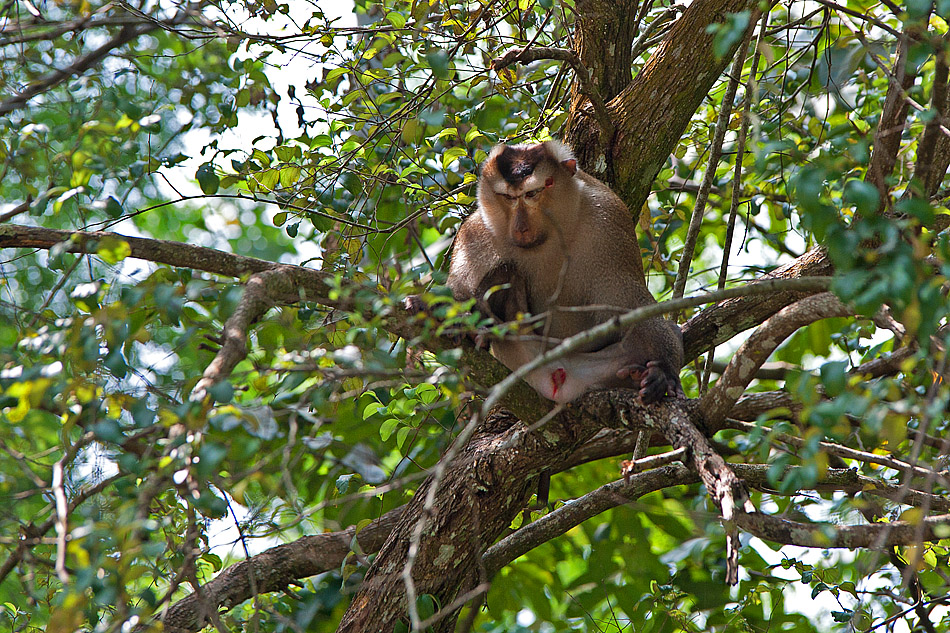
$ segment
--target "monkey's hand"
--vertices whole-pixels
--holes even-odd
[[[411,315],[416,315],[425,312],[427,308],[426,304],[419,295],[409,295],[403,300],[404,309]]]
[[[617,377],[622,379],[628,378],[640,385],[639,394],[641,401],[645,404],[650,404],[658,401],[667,395],[674,397],[680,397],[684,396],[678,376],[674,377],[666,370],[660,361],[648,361],[645,366],[636,364],[621,368],[617,373]]]

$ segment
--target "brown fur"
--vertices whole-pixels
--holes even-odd
[[[646,286],[632,218],[622,201],[603,183],[576,168],[576,162],[567,147],[554,141],[536,145],[496,146],[483,164],[478,185],[479,209],[462,224],[454,244],[448,284],[457,299],[477,298],[480,309],[506,321],[520,311],[546,315],[535,337],[493,340],[492,353],[513,370],[564,339],[601,323],[625,310],[656,303]],[[640,323],[617,340],[590,346],[532,374],[527,381],[545,397],[566,402],[595,387],[638,386],[645,401],[682,393],[678,376],[683,354],[679,327],[659,317]],[[485,292],[501,283],[511,284],[504,294],[485,302]],[[613,309],[562,311],[564,307],[611,306]]]

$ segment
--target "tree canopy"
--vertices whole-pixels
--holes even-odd
[[[0,8],[0,528],[0,626],[15,631],[639,631],[938,631],[950,628],[950,443],[947,296],[950,261],[948,69],[950,2],[871,0],[692,0],[428,0],[173,2],[10,2]],[[628,388],[595,392],[555,408],[472,342],[471,332],[503,334],[445,291],[447,253],[460,222],[474,209],[477,169],[494,143],[568,141],[583,168],[615,189],[635,217],[648,286],[685,336],[684,398],[644,406]],[[411,316],[402,303],[418,293],[431,309]],[[624,326],[649,316],[641,309],[620,317]]]

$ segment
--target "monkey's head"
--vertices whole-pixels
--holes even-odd
[[[560,222],[566,224],[563,214],[572,212],[577,186],[573,177],[577,172],[576,161],[568,147],[554,140],[539,144],[529,145],[496,145],[482,167],[478,188],[479,203],[488,225],[494,235],[520,249],[533,249],[545,243],[552,232],[557,230]]]

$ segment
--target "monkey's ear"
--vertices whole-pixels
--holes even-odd
[[[569,172],[572,176],[576,174],[577,170],[577,162],[575,158],[571,158],[561,162],[561,165],[565,167]]]

